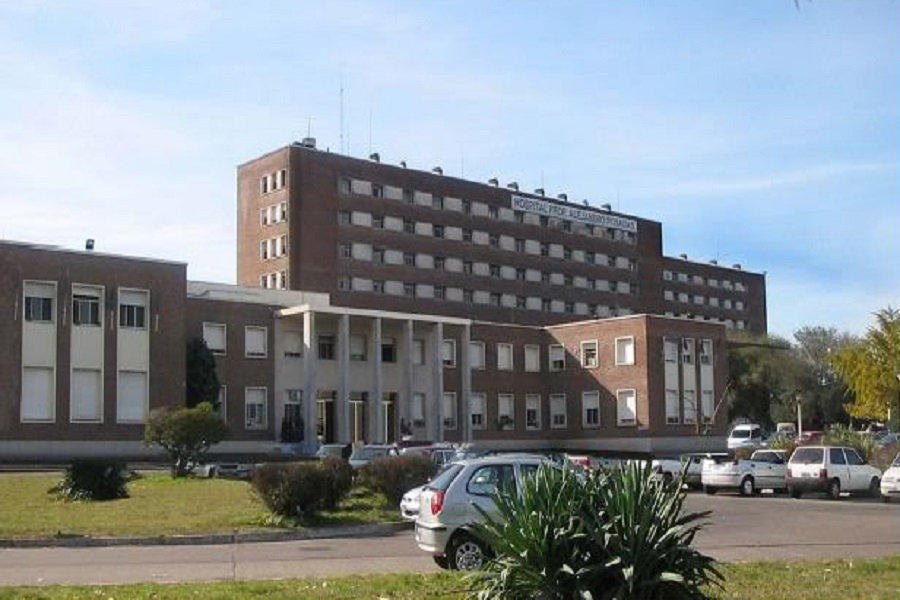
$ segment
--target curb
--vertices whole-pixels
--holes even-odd
[[[98,537],[74,535],[67,535],[45,538],[0,539],[0,548],[13,549],[44,548],[67,548],[136,546],[212,545],[291,541],[334,538],[387,536],[401,531],[413,529],[413,522],[374,524],[352,526],[312,528],[295,531],[274,531],[242,532],[201,535],[150,536]]]

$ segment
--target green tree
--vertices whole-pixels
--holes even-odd
[[[185,402],[187,407],[192,408],[203,402],[209,402],[215,410],[219,409],[219,402],[218,397],[220,386],[216,371],[216,365],[214,356],[202,338],[194,338],[187,342],[186,359]]]
[[[894,413],[900,413],[900,404],[898,398],[900,386],[900,311],[889,307],[875,313],[876,323],[869,328],[864,338],[855,343],[851,343],[830,358],[829,362],[854,394],[855,398],[847,407],[848,412],[855,417],[874,419],[884,419],[892,406]]]
[[[807,368],[801,380],[800,390],[803,404],[804,420],[819,426],[848,422],[849,418],[845,405],[849,391],[830,363],[830,357],[858,340],[849,333],[839,332],[833,327],[809,326],[798,329],[793,336],[797,344],[794,346],[797,357]],[[791,417],[781,420],[795,420]]]
[[[173,476],[178,477],[186,476],[196,464],[200,463],[211,447],[227,438],[229,429],[225,422],[215,413],[210,403],[200,403],[196,408],[182,408],[174,410],[169,406],[152,412],[145,428],[145,444],[150,445],[158,445],[165,451],[168,458],[173,464]]]

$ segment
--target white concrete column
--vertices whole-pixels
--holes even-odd
[[[350,332],[349,315],[345,314],[339,317],[337,343],[338,362],[337,385],[337,394],[335,412],[336,426],[335,435],[338,443],[351,443],[350,421]]]
[[[377,317],[372,320],[371,332],[372,348],[372,381],[367,409],[368,413],[368,428],[367,443],[379,443],[382,437],[381,426],[381,420],[382,408],[381,404],[383,391],[382,354],[382,323],[381,318]]]
[[[398,421],[397,428],[398,440],[402,437],[399,426],[400,418],[406,423],[411,425],[411,408],[414,389],[413,342],[414,338],[414,325],[412,320],[406,320],[403,325],[403,344],[404,350],[402,380],[401,388],[399,392],[395,409]]]
[[[308,453],[315,452],[318,446],[316,420],[317,409],[316,402],[316,375],[318,356],[318,351],[315,324],[315,315],[313,311],[303,312],[303,405],[304,433],[303,452]]]
[[[462,415],[462,425],[463,441],[468,442],[474,441],[471,420],[471,408],[470,403],[472,391],[472,373],[470,363],[470,354],[471,326],[467,324],[463,326],[460,342],[460,375],[461,379],[459,404],[460,404]]]
[[[426,409],[426,419],[431,414],[435,423],[435,432],[432,438],[435,442],[444,442],[443,389],[443,366],[442,357],[443,325],[439,322],[434,325],[432,335],[430,351],[426,352],[426,361],[429,365],[432,380],[431,403],[433,410]]]

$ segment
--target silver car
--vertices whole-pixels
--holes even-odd
[[[491,456],[451,463],[446,470],[428,484],[419,499],[419,511],[415,526],[415,537],[419,548],[431,554],[436,564],[443,568],[466,570],[477,569],[481,567],[490,551],[489,547],[472,532],[472,525],[480,520],[481,516],[476,506],[488,513],[495,511],[494,494],[498,489],[516,492],[520,489],[524,477],[537,471],[541,465],[552,465],[551,461],[544,456],[516,454]]]

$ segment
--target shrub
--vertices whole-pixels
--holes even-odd
[[[66,470],[63,481],[49,491],[71,500],[110,500],[128,497],[127,485],[128,475],[125,463],[101,459],[80,459],[74,461]]]
[[[353,470],[348,461],[334,456],[329,456],[324,458],[320,464],[321,468],[328,474],[328,493],[325,498],[324,503],[324,509],[334,509],[340,501],[348,496],[351,490],[353,481]]]
[[[733,453],[735,460],[749,459],[755,449],[751,448],[741,447],[743,448],[736,448]]]
[[[889,468],[893,460],[900,452],[900,443],[895,443],[882,446],[878,446],[873,453],[873,454],[868,457],[868,463],[883,471]]]
[[[174,410],[167,408],[159,409],[152,412],[145,428],[145,444],[150,445],[159,445],[166,453],[169,460],[173,462],[173,475],[177,477],[186,476],[195,466],[201,462],[211,447],[225,439],[230,431],[227,424],[215,413],[209,403],[203,402],[195,408],[185,408]]]
[[[404,456],[378,458],[363,466],[360,472],[360,482],[375,491],[381,493],[393,504],[398,504],[404,493],[413,488],[424,484],[436,472],[436,465],[429,458],[418,455],[402,455]]]
[[[772,440],[769,447],[775,450],[783,450],[785,453],[785,460],[788,460],[797,446],[797,442],[795,438],[783,435],[777,435]]]
[[[872,435],[856,431],[844,425],[834,425],[827,430],[822,438],[822,444],[829,445],[848,446],[854,448],[861,454],[862,458],[868,462],[875,453],[878,445]]]
[[[482,571],[472,575],[473,594],[480,598],[534,598],[561,599],[565,598],[700,599],[721,583],[721,576],[711,559],[690,547],[702,521],[709,513],[684,513],[684,492],[656,480],[649,464],[628,464],[603,475],[590,477],[583,483],[571,472],[543,466],[534,477],[526,479],[519,493],[501,493],[496,496],[497,514],[492,516],[482,511],[483,521],[475,527],[475,533],[491,547],[495,554]]]
[[[331,474],[318,463],[306,462],[307,463],[267,464],[254,469],[251,478],[251,484],[255,492],[271,512],[284,517],[296,517],[307,519],[313,516],[324,507],[331,492]]]

